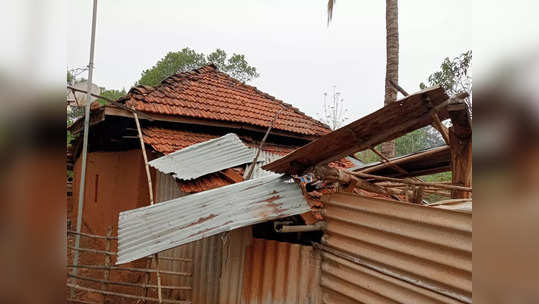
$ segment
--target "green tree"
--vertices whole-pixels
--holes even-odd
[[[116,100],[126,95],[127,93],[125,89],[119,90],[111,89],[109,90],[103,89],[100,95],[107,98],[112,100]],[[108,104],[108,101],[105,100],[101,98],[97,99],[97,100],[101,105]]]
[[[243,82],[247,82],[259,76],[255,67],[250,66],[247,62],[244,55],[236,54],[228,57],[224,50],[218,49],[207,55],[203,53],[199,53],[189,48],[185,48],[177,52],[169,52],[165,57],[160,60],[151,68],[143,71],[140,79],[136,84],[145,85],[156,86],[164,79],[174,74],[191,70],[210,63],[216,64],[219,70],[228,74],[238,80]]]
[[[465,100],[469,107],[470,111],[472,110],[472,71],[471,73],[472,65],[472,51],[469,50],[452,59],[448,57],[445,58],[440,66],[440,70],[435,72],[428,77],[427,84],[424,83],[420,83],[420,88],[424,89],[428,86],[434,86],[439,85],[443,87],[450,96],[454,96],[465,91],[470,95]]]

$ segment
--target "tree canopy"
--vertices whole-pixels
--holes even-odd
[[[451,97],[463,92],[467,92],[471,96],[466,99],[471,112],[472,94],[472,75],[471,71],[472,63],[472,51],[469,50],[452,59],[448,57],[445,58],[440,66],[440,70],[433,73],[429,76],[427,82],[429,86],[441,85]],[[420,83],[420,88],[424,89],[428,86],[424,83]]]
[[[160,60],[151,68],[143,71],[140,79],[136,84],[154,86],[159,84],[164,79],[174,74],[191,70],[202,66],[211,63],[215,64],[219,70],[228,74],[238,80],[243,82],[247,82],[259,76],[255,67],[249,65],[246,60],[244,55],[237,54],[233,54],[229,57],[224,50],[218,49],[207,55],[203,53],[199,53],[189,48],[185,48],[177,52],[169,52],[165,57]]]

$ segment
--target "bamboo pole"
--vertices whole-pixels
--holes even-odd
[[[255,166],[261,151],[272,128],[275,122],[280,114],[284,109],[283,107],[279,112],[277,112],[266,132],[262,140],[259,145],[257,152],[247,175],[246,176],[246,180],[247,180],[251,179],[254,169]]]
[[[110,272],[111,262],[110,255],[106,254],[108,255],[105,255],[105,267],[108,267],[109,269],[104,271],[104,281],[108,281],[110,277]],[[108,237],[106,241],[106,252],[110,251],[111,247],[111,241],[110,237],[112,236],[112,228],[110,225],[107,230],[107,237]],[[103,283],[102,287],[104,291],[108,290],[108,284],[104,282]],[[105,303],[105,299],[106,295],[103,295],[103,303]]]
[[[111,270],[125,271],[138,272],[148,272],[155,273],[158,271],[154,269],[139,268],[123,267],[112,266],[108,267],[99,265],[67,265],[68,268],[83,268],[87,269],[106,270],[110,269]],[[160,273],[163,274],[182,276],[192,276],[192,274],[191,273],[181,272],[169,271],[161,270]]]
[[[66,248],[77,251],[88,252],[98,254],[103,254],[108,256],[112,255],[116,255],[116,253],[114,252],[103,250],[92,249],[86,248],[78,248],[71,246],[69,246]]]
[[[152,183],[148,163],[143,137],[137,113],[133,111],[133,114],[137,129],[142,152],[144,161],[147,178],[148,182],[148,186],[150,199],[150,205],[154,205],[153,190]],[[159,269],[159,264],[158,255],[157,253],[153,256],[155,257],[157,282],[158,288],[158,293],[159,303],[162,303],[161,280]]]
[[[88,288],[73,284],[67,284],[67,286],[73,289],[102,294],[127,298],[141,300],[156,302],[170,303],[181,304],[192,304],[190,301],[172,300],[167,299],[161,300],[155,298],[136,296],[122,293],[107,291],[103,291],[98,289]]]
[[[149,284],[151,278],[151,274],[150,272],[146,272],[145,275],[145,285]],[[150,269],[152,264],[153,256],[149,259],[147,259],[146,264],[146,268],[149,269]],[[147,297],[149,292],[149,288],[144,288],[144,293],[143,291],[144,297]]]
[[[109,238],[115,240],[117,240],[117,237],[111,236],[111,237],[96,235],[85,233],[80,232],[80,233],[75,231],[69,230],[67,230],[67,233],[70,234],[74,235],[78,235],[90,238],[107,239]]]
[[[452,190],[457,190],[469,192],[472,192],[472,188],[445,184],[426,182],[420,182],[403,179],[393,178],[374,175],[364,173],[360,172],[345,171],[355,176],[359,176],[360,177],[373,179],[386,181],[397,182],[407,184],[422,186],[427,186]]]
[[[116,252],[101,250],[86,248],[76,248],[72,246],[68,246],[67,248],[72,250],[76,250],[80,251],[93,253],[98,254],[112,255],[116,256],[117,254]],[[173,261],[188,262],[192,262],[192,259],[183,258],[165,257],[159,257],[159,260],[168,260]],[[144,257],[144,259],[152,260],[153,256],[149,257]]]
[[[113,285],[132,287],[147,288],[155,288],[159,287],[157,285],[145,284],[141,284],[125,282],[119,282],[92,278],[78,275],[73,275],[68,273],[68,277],[71,277],[76,278],[80,280],[106,284]],[[191,290],[193,289],[189,286],[163,286],[160,288],[164,289],[177,290]]]

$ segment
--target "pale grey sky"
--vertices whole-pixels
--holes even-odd
[[[368,1],[338,0],[335,8],[334,19],[330,26],[326,25],[326,0],[279,0],[267,1],[245,0],[223,1],[214,0],[182,1],[165,0],[151,1],[116,0],[112,1],[99,1],[94,81],[101,86],[128,90],[140,76],[142,70],[149,68],[167,53],[189,47],[197,51],[207,53],[219,48],[245,55],[249,63],[257,68],[261,76],[251,84],[317,118],[321,111],[322,93],[335,85],[342,94],[350,114],[349,122],[380,108],[383,102],[385,67],[385,1]],[[420,82],[425,81],[428,75],[437,70],[443,58],[456,56],[462,52],[472,48],[471,24],[472,12],[468,9],[469,1],[432,0],[428,1],[399,1],[400,62],[399,83],[410,92],[416,91]],[[88,62],[91,9],[92,0],[84,1],[67,1],[67,63],[69,68],[86,66]]]

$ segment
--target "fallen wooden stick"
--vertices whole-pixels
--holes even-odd
[[[133,272],[147,272],[156,273],[157,271],[158,270],[152,269],[137,268],[123,267],[119,267],[115,266],[109,267],[97,265],[67,265],[68,268],[83,268],[87,269],[106,270],[130,271]],[[173,275],[184,276],[192,276],[192,274],[191,273],[181,272],[167,271],[161,270],[160,273],[163,274]]]
[[[103,283],[111,285],[127,286],[131,287],[148,288],[155,288],[159,287],[157,285],[145,284],[141,284],[126,282],[119,282],[92,278],[78,275],[74,275],[69,273],[66,276],[76,278],[85,281],[87,281],[99,283]],[[186,286],[161,286],[162,289],[181,290],[190,290],[193,288]]]
[[[373,175],[360,172],[356,172],[346,171],[346,172],[355,176],[379,180],[395,182],[406,184],[422,186],[428,186],[445,189],[472,192],[472,188],[460,186],[444,184],[427,182],[420,182],[402,179]]]

